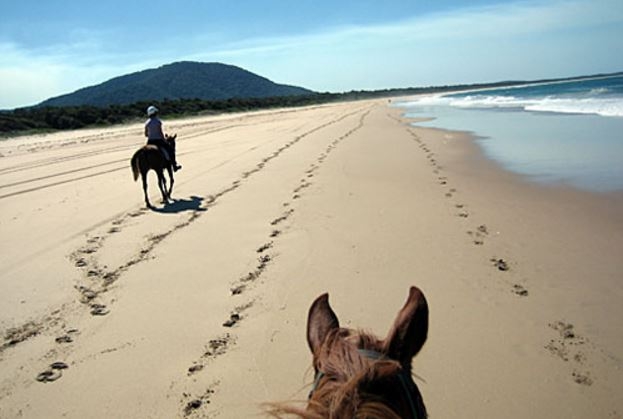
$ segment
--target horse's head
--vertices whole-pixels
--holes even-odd
[[[355,418],[364,417],[424,419],[427,415],[421,395],[411,376],[411,360],[419,352],[426,340],[428,327],[428,306],[423,294],[417,287],[411,287],[408,299],[398,314],[385,339],[380,339],[368,334],[339,327],[338,319],[329,304],[327,293],[316,299],[310,308],[307,327],[307,340],[313,356],[313,364],[316,374],[315,381],[307,408],[310,417]]]
[[[165,140],[174,150],[175,148],[175,143],[177,136],[177,134],[172,135],[166,134],[165,135]]]

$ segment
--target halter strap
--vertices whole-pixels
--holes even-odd
[[[369,359],[374,360],[382,360],[387,359],[386,355],[382,353],[373,350],[363,349],[358,349],[359,354]]]
[[[414,419],[419,419],[415,403],[411,395],[409,379],[408,375],[402,368],[398,374],[399,380],[409,403],[411,412]],[[358,349],[359,354],[371,360],[381,360],[388,359],[385,354],[376,351],[364,349]],[[325,375],[324,371],[318,370],[312,387],[307,398],[310,399],[319,386],[320,381]]]

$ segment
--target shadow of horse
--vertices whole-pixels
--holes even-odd
[[[204,199],[203,197],[191,196],[190,199],[175,199],[171,200],[165,204],[162,208],[156,208],[152,207],[153,211],[166,214],[174,214],[189,211],[202,212],[207,211],[207,208],[201,206]]]

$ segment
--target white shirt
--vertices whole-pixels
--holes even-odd
[[[162,124],[161,120],[157,117],[153,117],[148,119],[145,124],[145,132],[148,140],[161,139],[165,139],[162,131]]]

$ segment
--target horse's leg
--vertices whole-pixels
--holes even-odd
[[[169,188],[168,193],[169,198],[171,198],[172,191],[174,182],[173,171],[171,165],[170,165],[168,166],[167,167],[168,174],[169,176],[170,184]]]
[[[164,172],[162,172],[162,189],[164,192],[164,194],[167,198],[167,202],[169,197],[167,186],[167,183],[166,178],[164,174]]]
[[[162,195],[162,202],[166,204],[167,202],[168,204],[168,199],[166,191],[166,183],[163,171],[161,169],[157,171],[159,187]]]
[[[143,187],[145,202],[147,207],[150,208],[151,208],[151,204],[148,197],[147,186],[147,172],[143,171],[141,171],[141,175]]]

